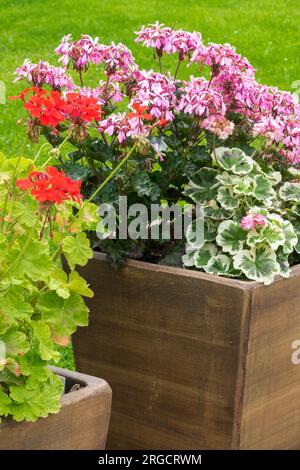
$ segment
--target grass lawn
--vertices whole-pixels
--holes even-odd
[[[125,43],[133,52],[137,62],[143,67],[152,66],[151,52],[138,44],[134,43],[134,31],[144,24],[158,20],[172,27],[201,31],[204,42],[231,42],[238,51],[247,57],[257,70],[257,77],[263,83],[291,90],[292,83],[300,78],[300,6],[298,0],[199,0],[90,0],[84,3],[77,0],[0,0],[1,10],[0,57],[0,80],[5,82],[8,96],[16,93],[22,86],[12,84],[13,71],[27,58],[36,61],[40,58],[56,64],[56,58],[53,51],[64,34],[71,33],[77,39],[82,32],[98,37],[105,43],[112,40]],[[0,150],[10,155],[23,153],[29,156],[34,154],[36,149],[26,141],[24,126],[17,126],[16,122],[22,113],[20,103],[8,101],[1,109],[0,118]]]

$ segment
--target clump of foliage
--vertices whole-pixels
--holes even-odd
[[[64,158],[59,155],[60,165],[68,174],[83,180],[83,193],[86,198],[101,184],[130,150],[132,156],[117,176],[98,197],[97,203],[111,203],[117,208],[119,195],[127,195],[128,205],[141,202],[149,211],[152,203],[180,204],[182,208],[195,201],[193,184],[203,183],[198,204],[205,204],[206,223],[209,228],[211,246],[205,245],[207,264],[202,260],[194,261],[192,254],[195,247],[188,247],[188,253],[184,257],[184,265],[221,275],[231,275],[268,282],[278,273],[288,275],[287,263],[292,264],[297,261],[297,247],[292,236],[289,248],[283,241],[283,231],[287,232],[290,222],[297,233],[299,226],[297,176],[290,174],[289,167],[298,172],[300,161],[300,106],[296,97],[290,93],[258,83],[253,66],[229,44],[204,44],[200,33],[173,29],[157,23],[138,30],[136,41],[151,49],[156,60],[156,70],[141,70],[127,47],[122,44],[104,44],[86,34],[74,41],[70,35],[64,37],[55,51],[61,63],[60,68],[41,61],[35,64],[27,60],[16,71],[16,81],[27,79],[30,86],[18,95],[27,113],[24,123],[31,142],[37,142],[42,134],[52,146],[59,147],[66,141],[74,147]],[[90,233],[93,247],[107,253],[115,266],[128,257],[181,266],[184,243],[176,240],[127,239],[101,240]],[[233,249],[222,240],[232,226],[246,239]],[[265,233],[281,231],[281,242],[267,243]],[[99,80],[96,87],[90,87],[89,75],[95,64]],[[188,80],[182,80],[179,75],[185,65],[194,73]],[[167,70],[164,61],[166,55],[175,57],[173,70]],[[223,147],[232,150],[232,157],[220,158]],[[284,199],[284,195],[292,184],[294,199]],[[187,235],[188,245],[193,245]]]
[[[0,279],[0,418],[11,417],[17,421],[34,421],[40,417],[44,417],[59,410],[62,391],[62,382],[47,366],[60,360],[56,345],[67,346],[71,336],[79,326],[86,326],[88,322],[88,310],[82,298],[94,295],[86,282],[76,270],[76,266],[84,266],[93,255],[85,231],[94,228],[96,206],[90,202],[82,203],[79,181],[75,182],[54,167],[34,168],[33,162],[24,158],[5,159],[1,154],[0,159],[0,250],[1,256]],[[61,254],[66,257],[69,267],[69,274],[62,269]]]
[[[185,267],[195,267],[216,275],[251,279],[269,284],[273,281],[276,274],[288,278],[290,271],[289,266],[300,252],[300,227],[299,218],[300,184],[295,178],[300,173],[293,170],[289,180],[283,183],[281,173],[260,165],[238,148],[228,148],[220,147],[214,151],[212,167],[204,167],[194,174],[184,192],[194,201],[202,206],[204,221],[204,235],[200,243],[196,244],[193,228],[198,220],[193,221],[187,232],[186,253],[183,258]]]

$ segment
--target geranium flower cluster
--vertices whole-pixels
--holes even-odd
[[[143,120],[150,121],[153,119],[152,115],[146,112],[149,109],[146,107],[142,107],[138,104],[135,104],[135,112],[132,112],[127,115],[125,112],[123,113],[112,114],[106,119],[101,122],[98,129],[100,133],[105,133],[110,137],[115,135],[119,143],[121,144],[125,142],[130,138],[141,136],[148,136],[151,126],[145,124]]]
[[[54,204],[60,204],[64,201],[69,200],[76,202],[81,203],[82,196],[80,192],[81,186],[81,181],[74,181],[70,178],[66,176],[64,172],[54,167],[47,167],[44,172],[36,171],[31,171],[26,179],[17,179],[16,186],[25,191],[29,191],[32,196],[39,202],[46,206],[50,206]]]
[[[190,81],[186,83],[183,89],[184,91],[178,105],[178,109],[188,114],[192,114],[200,118],[206,118],[212,115],[219,115],[224,116],[226,112],[226,108],[223,97],[220,93],[210,86],[209,82],[200,78],[191,77]]]
[[[183,61],[187,56],[190,57],[192,53],[202,48],[202,41],[201,34],[197,32],[193,32],[193,33],[181,30],[173,30],[170,28],[156,22],[157,23],[145,27],[144,25],[139,32],[136,32],[137,37],[135,42],[141,42],[145,46],[154,48],[158,56],[161,57],[164,51],[166,54],[177,53],[180,61]]]
[[[39,126],[48,126],[58,133],[57,126],[66,121],[73,135],[80,141],[84,139],[87,135],[86,126],[94,121],[100,121],[102,112],[98,99],[92,96],[88,96],[79,92],[69,92],[64,96],[58,91],[53,90],[49,91],[36,87],[32,87],[25,89],[20,95],[11,98],[21,98],[24,102],[24,107],[28,112],[30,117],[28,123],[28,134],[32,141],[35,143],[39,135]]]
[[[16,82],[22,79],[27,79],[32,85],[40,87],[44,85],[49,85],[54,89],[60,89],[65,88],[71,90],[75,88],[75,85],[72,78],[66,74],[65,68],[52,66],[47,62],[40,61],[36,64],[32,63],[26,58],[22,66],[16,69],[15,73],[16,77],[14,81]]]
[[[252,143],[258,137],[263,137],[264,143],[261,149],[268,159],[285,160],[296,165],[300,162],[300,107],[295,96],[287,92],[282,92],[275,88],[257,83],[254,69],[247,59],[238,54],[230,44],[203,44],[200,33],[175,30],[157,22],[138,31],[136,41],[155,51],[160,63],[160,73],[152,70],[140,70],[128,48],[122,44],[103,45],[99,40],[83,34],[80,39],[74,41],[70,35],[65,36],[55,51],[66,69],[71,63],[80,76],[81,87],[75,86],[73,81],[64,68],[52,66],[44,62],[32,65],[28,60],[16,71],[17,79],[26,78],[34,85],[41,88],[49,85],[54,91],[58,90],[62,92],[61,100],[66,101],[66,97],[71,91],[92,100],[87,104],[95,109],[96,103],[104,109],[103,121],[99,127],[102,136],[113,138],[115,133],[118,142],[130,144],[131,135],[148,135],[150,127],[144,120],[140,119],[134,124],[123,114],[127,100],[128,114],[135,103],[146,106],[148,111],[162,130],[162,124],[170,123],[170,129],[179,128],[185,114],[195,121],[191,128],[197,137],[193,140],[198,142],[199,131],[204,135],[208,133],[221,140],[232,139],[243,134],[245,141]],[[199,76],[191,76],[189,80],[183,82],[177,78],[179,65],[184,59],[188,59],[188,63],[198,64],[201,70],[208,66],[210,73],[209,80]],[[60,114],[61,110],[55,102],[56,114],[49,101],[41,114],[39,106],[35,104],[34,112],[42,125],[55,125],[55,121],[63,120]],[[94,89],[83,85],[83,72],[86,72],[90,64],[104,64],[105,81],[101,79]],[[162,73],[162,60],[164,54],[177,54],[179,59],[174,76],[168,71]],[[86,138],[89,132],[77,132],[79,140]],[[97,121],[99,112],[86,114]],[[90,124],[92,120],[82,118],[83,122]],[[60,98],[53,95],[51,99],[58,102]],[[122,101],[120,109],[115,106]],[[192,132],[190,138],[193,142]]]
[[[134,92],[134,100],[139,102],[148,107],[151,115],[158,119],[165,119],[170,122],[174,117],[174,111],[177,104],[177,100],[175,94],[176,88],[174,80],[169,76],[151,71],[136,71],[132,74],[136,81],[136,85],[133,90]]]
[[[63,65],[68,66],[71,60],[75,69],[79,71],[86,70],[90,63],[98,64],[103,62],[106,66],[105,71],[108,76],[114,74],[118,71],[124,74],[128,74],[134,64],[134,59],[128,48],[121,43],[116,45],[113,41],[110,45],[99,44],[98,38],[93,39],[88,35],[82,35],[80,39],[76,41],[72,41],[72,35],[67,35],[62,38],[62,42],[55,50],[56,54],[61,56],[59,60],[61,61]]]
[[[268,222],[267,218],[263,215],[258,213],[252,213],[254,214],[249,214],[243,217],[241,221],[241,228],[245,229],[246,230],[250,230],[254,229],[258,227],[263,227],[267,226]]]

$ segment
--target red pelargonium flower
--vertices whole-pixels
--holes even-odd
[[[55,127],[61,122],[65,121],[66,117],[65,112],[65,103],[58,91],[52,91],[48,92],[43,89],[38,89],[29,99],[28,101],[24,103],[24,108],[29,112],[31,116],[38,119],[42,125],[48,126]]]
[[[127,118],[130,119],[134,118],[141,119],[149,120],[153,120],[155,118],[150,114],[145,112],[148,111],[148,107],[147,106],[143,106],[139,103],[135,103],[134,102],[133,107],[135,111],[128,114]]]
[[[76,122],[82,122],[89,123],[93,121],[93,120],[100,121],[102,113],[101,106],[96,98],[92,97],[85,96],[79,93],[68,93],[66,97],[66,104],[64,108],[70,119]]]
[[[31,195],[39,202],[47,205],[60,204],[66,200],[70,200],[81,203],[82,196],[80,192],[81,185],[81,181],[75,181],[65,175],[65,173],[54,167],[47,167],[45,172],[35,171],[31,171],[26,179],[17,179],[16,186],[26,191],[30,191]]]

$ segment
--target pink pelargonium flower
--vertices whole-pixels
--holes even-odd
[[[104,46],[98,43],[98,38],[93,39],[88,35],[82,35],[80,39],[76,41],[72,41],[72,37],[69,33],[69,35],[63,37],[61,42],[59,46],[55,49],[55,53],[61,56],[59,60],[63,65],[68,66],[71,60],[72,61],[75,69],[80,71],[86,69],[90,62],[97,64],[101,61],[102,53]]]
[[[253,213],[243,217],[240,224],[241,228],[245,229],[246,230],[250,230],[254,229],[258,227],[263,227],[267,226],[268,222],[267,218],[263,215],[258,213]]]
[[[124,44],[120,43],[116,45],[113,41],[110,45],[104,47],[101,54],[101,62],[104,62],[106,64],[106,68],[105,73],[110,76],[116,73],[116,71],[120,70],[126,75],[132,71],[135,65],[134,59],[131,52]]]
[[[98,87],[93,88],[89,87],[77,87],[78,91],[84,96],[91,97],[97,99],[101,105],[106,105],[110,101],[116,103],[122,101],[125,95],[121,92],[119,84],[114,82],[110,81],[108,83],[101,80]]]
[[[269,142],[279,142],[283,140],[284,136],[283,130],[284,126],[283,122],[279,118],[275,119],[269,115],[265,117],[263,115],[260,120],[254,124],[253,129],[253,136],[262,136],[266,137]]]
[[[172,31],[167,41],[163,48],[164,52],[168,54],[173,53],[177,53],[180,61],[184,60],[187,56],[191,56],[191,55],[195,50],[199,50],[203,47],[201,34],[197,32],[192,33],[187,31],[180,30]]]
[[[151,47],[156,49],[158,55],[161,56],[164,49],[168,43],[170,39],[172,33],[172,29],[161,24],[160,25],[158,21],[154,24],[150,24],[146,27],[142,26],[141,30],[134,33],[137,35],[136,42],[142,42],[147,48]]]
[[[224,116],[226,112],[226,106],[222,95],[210,86],[210,83],[202,78],[197,78],[191,77],[189,82],[184,85],[182,90],[183,94],[178,105],[178,110],[188,114],[194,114],[199,117],[206,118],[212,114],[216,114]]]
[[[139,136],[146,136],[149,134],[150,126],[146,126],[141,119],[135,117],[128,119],[126,113],[119,113],[117,114],[112,114],[106,119],[101,122],[98,128],[99,132],[104,133],[111,137],[115,135],[119,143],[121,144],[127,141],[128,138],[133,138]]]
[[[225,69],[230,72],[237,71],[242,72],[248,76],[254,77],[254,70],[252,66],[247,59],[236,53],[235,48],[229,44],[217,44],[211,43],[207,48],[202,47],[195,50],[191,59],[192,62],[198,62],[212,68],[213,75],[216,75],[220,72]]]
[[[234,123],[225,118],[224,116],[220,115],[212,115],[202,121],[201,125],[204,129],[208,130],[219,137],[222,141],[228,138],[233,133],[234,129]]]
[[[151,71],[140,71],[136,70],[133,74],[137,84],[133,88],[133,100],[149,108],[149,113],[154,117],[158,119],[165,119],[170,122],[174,117],[174,112],[177,101],[175,94],[176,89],[174,80],[169,76]]]
[[[35,86],[39,86],[40,87],[46,84],[50,86],[54,89],[59,89],[66,88],[70,90],[74,89],[75,85],[71,77],[67,75],[65,69],[60,67],[56,67],[51,65],[47,62],[40,61],[36,64],[30,62],[30,60],[26,59],[21,67],[17,68],[15,72],[16,77],[14,80],[14,82],[24,79],[26,79]]]

